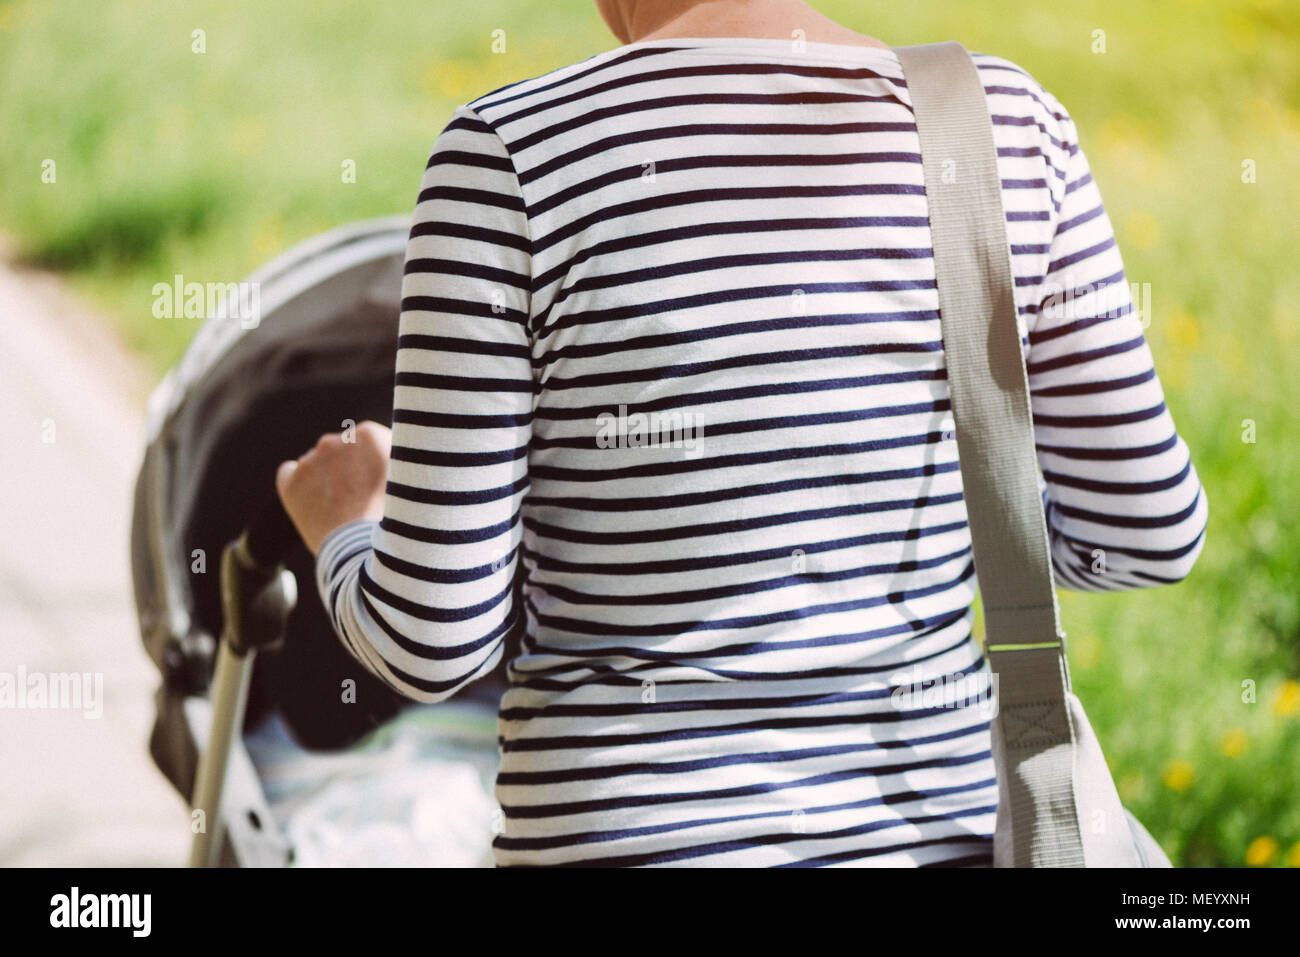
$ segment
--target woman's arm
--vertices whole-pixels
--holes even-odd
[[[1151,586],[1181,580],[1189,573],[1203,545],[1208,515],[1207,498],[1166,405],[1111,225],[1070,117],[1061,109],[1056,117],[1059,140],[1045,135],[1045,152],[1065,174],[1052,191],[1061,201],[1038,317],[1030,323],[1028,370],[1038,458],[1046,482],[1045,503],[1055,569],[1060,585],[1078,590],[1102,591]]]
[[[520,506],[528,485],[527,467],[534,394],[528,326],[531,266],[527,219],[512,161],[499,137],[468,107],[461,107],[435,144],[423,181],[406,256],[395,380],[394,419],[381,514],[334,510],[324,522],[332,527],[316,555],[318,587],[340,638],[358,660],[401,694],[422,701],[440,701],[493,668],[500,658],[503,639],[518,622],[513,583],[521,534]],[[300,528],[311,524],[314,500],[305,463],[284,477],[282,496]],[[343,474],[329,475],[331,462],[346,472],[349,450],[334,447],[312,481],[344,483]],[[354,509],[365,499],[364,488],[353,500]]]

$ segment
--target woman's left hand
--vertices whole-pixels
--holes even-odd
[[[316,554],[325,538],[338,527],[358,519],[382,519],[388,464],[392,442],[391,429],[372,421],[366,421],[343,433],[327,433],[321,436],[315,447],[296,460],[283,461],[276,472],[276,488],[287,512],[312,554]]]

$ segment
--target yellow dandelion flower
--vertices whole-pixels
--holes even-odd
[[[1239,53],[1250,54],[1256,51],[1258,44],[1258,34],[1255,24],[1249,17],[1237,12],[1226,14],[1224,21],[1225,31],[1231,44]]]
[[[482,71],[479,65],[465,60],[447,59],[435,62],[426,71],[421,79],[421,85],[426,92],[445,100],[461,102],[466,100],[476,92],[482,81]]]
[[[1248,866],[1257,867],[1265,867],[1271,865],[1277,856],[1279,848],[1278,843],[1275,839],[1269,836],[1260,836],[1253,840],[1246,850],[1245,859]]]
[[[9,3],[0,5],[0,31],[6,31],[19,28],[26,22],[32,20],[32,15],[37,8],[35,4],[29,3]]]
[[[250,243],[250,247],[259,258],[268,258],[284,250],[287,245],[284,220],[275,215],[267,215],[260,218],[254,225]]]
[[[1166,335],[1169,341],[1184,351],[1193,351],[1199,343],[1200,335],[1199,325],[1195,317],[1188,311],[1180,306],[1175,306],[1169,312],[1164,321]]]
[[[1283,683],[1274,702],[1273,710],[1277,716],[1288,717],[1300,712],[1300,682],[1293,679],[1289,679]]]
[[[1145,130],[1140,120],[1132,114],[1120,111],[1111,114],[1099,132],[1099,139],[1108,148],[1127,148],[1133,143],[1143,141]]]
[[[1126,238],[1131,245],[1139,249],[1151,249],[1158,244],[1160,236],[1159,222],[1150,213],[1144,210],[1136,210],[1124,219],[1124,230]]]
[[[1222,737],[1219,744],[1219,751],[1228,758],[1236,758],[1244,754],[1248,747],[1248,736],[1244,729],[1235,727],[1228,730]]]
[[[1186,760],[1176,759],[1166,765],[1162,779],[1165,786],[1176,791],[1185,791],[1191,786],[1195,779],[1195,770],[1192,764]]]
[[[1269,132],[1277,132],[1285,123],[1285,113],[1283,108],[1272,98],[1260,95],[1252,98],[1245,104],[1245,119],[1250,125]]]
[[[1291,846],[1286,856],[1285,861],[1287,867],[1300,868],[1300,840]]]
[[[242,156],[253,156],[260,152],[265,144],[267,137],[267,129],[265,120],[259,116],[248,116],[239,120],[231,129],[230,138],[231,147],[238,154]]]

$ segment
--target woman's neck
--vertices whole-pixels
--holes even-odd
[[[678,38],[743,37],[762,39],[782,39],[888,48],[888,44],[869,36],[855,32],[826,17],[799,0],[716,0],[693,4],[683,10],[681,0],[641,0],[624,8],[625,42]]]

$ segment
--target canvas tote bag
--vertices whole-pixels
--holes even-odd
[[[953,42],[897,48],[918,126],[941,312],[941,326],[963,486],[986,625],[985,652],[997,681],[997,713],[992,725],[992,747],[998,780],[994,867],[1170,867],[1168,859],[1146,830],[1124,810],[1096,737],[1071,687],[1038,477],[1026,370],[1021,349],[991,118],[978,70],[962,45]]]

